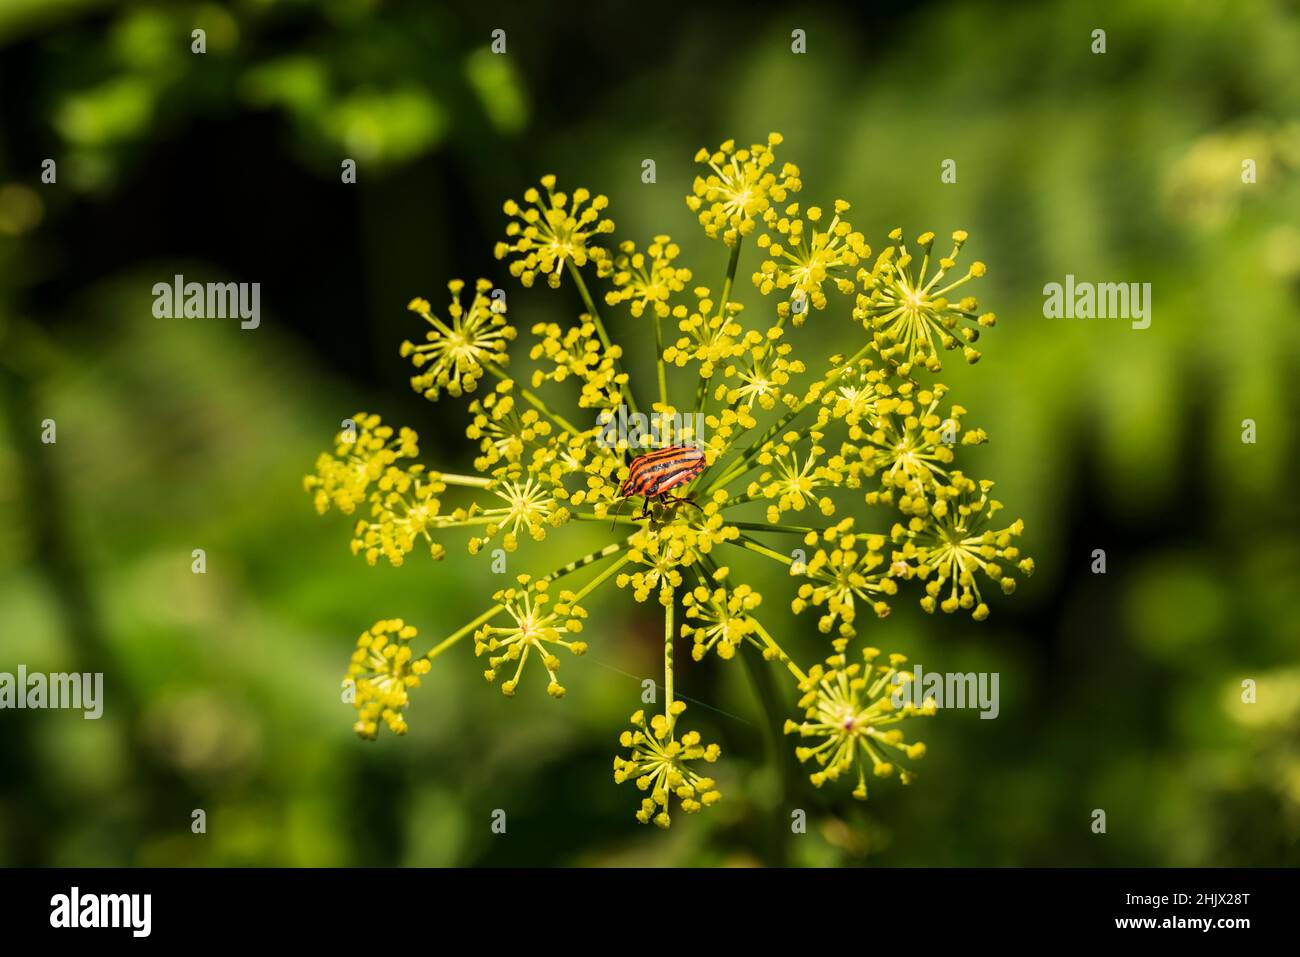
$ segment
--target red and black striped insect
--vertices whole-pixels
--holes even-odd
[[[701,473],[706,468],[703,449],[690,445],[664,447],[638,456],[631,462],[629,474],[617,493],[624,500],[633,496],[642,496],[646,501],[640,518],[648,515],[651,502],[668,502],[694,504],[685,498],[670,494],[673,490],[684,486]]]

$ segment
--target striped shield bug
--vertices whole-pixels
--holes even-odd
[[[636,457],[630,464],[629,474],[620,487],[618,494],[623,501],[632,496],[642,496],[645,500],[645,506],[639,518],[648,515],[651,502],[670,502],[695,504],[684,498],[670,494],[673,490],[684,486],[701,473],[705,467],[704,450],[692,445],[677,445],[651,451]]]

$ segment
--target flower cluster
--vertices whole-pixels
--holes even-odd
[[[570,194],[555,191],[556,177],[548,174],[540,179],[546,198],[534,187],[524,192],[524,206],[511,199],[504,204],[504,211],[512,220],[505,229],[509,242],[498,242],[494,250],[497,260],[511,258],[509,270],[525,287],[532,286],[538,275],[544,276],[552,288],[559,288],[563,270],[580,268],[592,261],[603,276],[612,268],[608,251],[590,242],[595,236],[614,231],[614,223],[601,215],[608,205],[608,198],[600,194],[593,198],[588,190],[580,188]]]
[[[563,635],[580,633],[586,613],[576,602],[572,592],[561,592],[558,603],[548,609],[551,597],[548,593],[549,582],[546,578],[533,582],[530,575],[518,576],[518,586],[497,591],[492,597],[511,619],[511,624],[502,627],[485,624],[474,634],[476,655],[488,654],[488,666],[484,673],[486,679],[493,683],[502,667],[514,666],[513,674],[501,683],[501,691],[508,696],[514,694],[530,655],[537,657],[549,676],[547,691],[552,697],[563,698],[565,691],[556,678],[560,662],[551,649],[562,648],[575,655],[584,655],[587,646],[584,642],[566,639]]]
[[[786,723],[815,786],[848,779],[855,797],[866,798],[868,777],[912,779],[902,765],[923,755],[904,722],[933,713],[933,705],[895,704],[903,656],[851,650],[860,630],[889,615],[898,597],[911,594],[924,611],[989,616],[989,585],[1008,595],[1034,565],[1020,550],[1021,521],[1001,522],[992,482],[969,477],[965,454],[990,439],[928,374],[941,371],[941,353],[958,349],[973,363],[980,332],[995,325],[968,290],[986,266],[956,264],[968,235],[958,230],[946,255],[936,254],[934,233],[923,233],[910,245],[896,229],[878,255],[848,220],[848,201],[803,206],[799,169],[776,158],[779,134],[745,148],[729,140],[695,157],[702,169],[686,199],[708,238],[722,243],[728,266],[720,286],[698,285],[670,236],[612,244],[608,199],[582,188],[562,192],[551,174],[504,207],[509,222],[494,254],[522,284],[571,285],[580,303],[572,321],[535,323],[519,348],[502,291],[487,280],[449,283],[451,302],[439,312],[420,297],[409,306],[425,323],[422,341],[401,344],[417,370],[410,385],[428,400],[469,395],[467,436],[475,448],[474,475],[429,470],[420,462],[417,436],[364,413],[353,417],[304,483],[319,511],[357,512],[353,551],[398,565],[419,546],[440,558],[444,536],[460,529],[469,550],[553,554],[568,524],[587,521],[612,530],[608,545],[495,591],[483,613],[413,658],[413,627],[383,621],[362,635],[347,676],[356,687],[357,733],[373,739],[381,725],[403,734],[409,692],[436,657],[470,639],[488,680],[510,696],[535,675],[554,699],[567,694],[557,675],[563,658],[586,652],[584,599],[607,584],[660,609],[664,619],[662,711],[634,713],[613,772],[645,793],[635,818],[667,827],[674,807],[691,814],[720,800],[716,780],[702,772],[721,752],[678,724],[684,708],[673,686],[676,643],[689,639],[693,658],[754,655],[788,673],[802,719]],[[781,634],[810,619],[832,652],[822,663],[802,666],[763,622],[764,597],[732,559],[775,562],[789,582],[776,607],[793,612]],[[633,382],[601,308],[652,326],[657,383],[649,388]],[[605,440],[615,421],[645,421],[638,398],[656,421],[690,420],[703,455],[678,456],[682,443],[655,433],[656,458],[632,465],[653,447]],[[841,338],[857,340],[851,355],[801,356],[795,330],[809,322],[830,327],[833,303],[842,302]],[[758,253],[748,311],[736,282],[744,249]]]
[[[620,244],[619,253],[614,260],[614,272],[611,278],[614,289],[606,293],[606,303],[612,306],[628,302],[631,316],[640,317],[648,307],[661,319],[670,314],[668,302],[671,294],[681,292],[692,277],[690,269],[671,265],[680,254],[680,249],[666,234],[655,237],[645,253],[637,252],[635,243],[629,240]]]
[[[487,279],[479,279],[468,308],[460,303],[464,282],[456,279],[448,284],[453,299],[447,308],[447,321],[436,317],[428,300],[416,297],[408,305],[408,309],[422,317],[429,326],[424,342],[418,345],[406,340],[401,345],[401,356],[410,358],[415,368],[423,371],[411,378],[412,387],[431,400],[437,400],[442,390],[455,397],[474,390],[484,371],[503,357],[517,331],[507,321],[503,299],[490,300],[487,295],[492,286]]]
[[[871,269],[859,275],[859,289],[853,314],[873,334],[873,343],[881,358],[898,366],[899,375],[906,376],[917,362],[934,373],[942,368],[938,353],[961,346],[964,358],[974,364],[982,355],[974,347],[982,329],[996,325],[995,313],[978,313],[978,299],[968,295],[954,302],[951,295],[970,281],[986,274],[985,264],[976,260],[957,279],[947,281],[957,264],[957,255],[969,237],[963,229],[952,233],[953,246],[948,255],[939,257],[931,274],[934,233],[926,231],[915,240],[923,255],[919,266],[907,246],[900,228],[888,234],[892,243],[877,258]]]
[[[367,493],[382,476],[401,469],[396,467],[399,459],[414,459],[418,454],[418,437],[412,429],[404,428],[395,433],[391,427],[382,425],[379,416],[360,413],[345,422],[344,429],[336,436],[334,452],[323,452],[317,460],[315,473],[304,478],[304,488],[313,494],[317,511],[324,515],[332,506],[349,515],[367,498]]]
[[[822,665],[815,665],[799,685],[803,695],[798,704],[806,710],[803,722],[787,720],[784,731],[818,743],[796,748],[796,756],[801,763],[813,762],[818,768],[809,777],[817,787],[851,773],[857,780],[852,794],[861,800],[867,797],[866,773],[868,766],[875,777],[888,778],[898,769],[900,782],[910,784],[914,775],[900,765],[901,759],[918,759],[925,754],[925,745],[919,742],[907,744],[903,730],[895,726],[915,715],[933,715],[936,709],[932,699],[918,706],[912,701],[896,706],[895,695],[899,686],[912,678],[897,668],[908,660],[900,654],[889,655],[887,664],[875,664],[880,652],[877,648],[863,648],[863,662],[850,662],[842,647]]]
[[[822,287],[829,282],[840,294],[851,294],[857,289],[853,277],[859,261],[870,255],[870,249],[861,233],[853,231],[851,225],[840,216],[850,208],[845,200],[835,200],[833,216],[825,229],[818,229],[824,217],[820,207],[811,207],[800,218],[798,202],[790,204],[780,216],[771,207],[765,211],[764,220],[769,231],[759,237],[757,245],[767,251],[771,258],[763,262],[752,280],[765,296],[776,290],[790,290],[789,300],[777,303],[778,314],[784,317],[793,313],[795,325],[802,324],[809,305],[816,310],[825,310],[828,301]]]
[[[699,215],[699,221],[710,239],[721,239],[729,246],[736,246],[742,238],[752,234],[760,217],[770,209],[772,203],[783,203],[790,193],[798,192],[802,186],[797,166],[784,163],[778,172],[773,171],[776,164],[774,148],[782,143],[783,137],[778,133],[771,133],[766,144],[753,144],[747,149],[737,149],[734,139],[725,141],[714,152],[703,148],[696,153],[695,161],[708,167],[708,172],[696,177],[690,194],[686,200],[688,207]]]
[[[407,726],[403,713],[408,703],[408,689],[420,686],[420,676],[430,671],[430,661],[424,657],[414,659],[410,641],[418,635],[417,629],[404,623],[401,619],[378,621],[359,637],[345,677],[357,712],[357,720],[353,728],[359,736],[369,739],[376,739],[380,720],[396,735],[406,734]]]
[[[721,751],[716,744],[702,745],[699,733],[693,730],[678,737],[676,731],[677,719],[685,709],[685,704],[677,700],[664,714],[657,714],[647,723],[644,712],[639,710],[631,716],[632,731],[623,731],[619,744],[631,751],[630,757],[615,756],[614,761],[614,776],[616,783],[634,781],[638,789],[648,793],[636,815],[638,821],[666,828],[670,826],[669,799],[676,797],[684,813],[694,813],[717,802],[722,797],[712,778],[700,775],[692,765],[699,762],[712,763],[717,761]]]

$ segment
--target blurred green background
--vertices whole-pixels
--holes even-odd
[[[736,2],[651,14],[637,3],[515,5],[266,0],[218,4],[0,0],[0,671],[105,671],[106,714],[0,711],[0,862],[12,865],[509,865],[513,864],[1244,865],[1300,863],[1300,542],[1295,488],[1300,330],[1300,11],[1294,1],[1117,4],[910,2],[771,8]],[[864,635],[935,670],[1000,672],[1000,718],[955,710],[931,720],[915,786],[877,785],[868,804],[810,786],[766,717],[742,662],[684,662],[677,676],[695,726],[723,746],[721,805],[661,832],[634,823],[638,794],[611,781],[610,760],[645,675],[656,675],[660,620],[612,588],[592,603],[589,656],[564,663],[569,696],[559,704],[527,684],[513,700],[484,683],[468,646],[440,659],[413,699],[408,738],[359,743],[338,687],[355,636],[377,618],[403,616],[432,641],[475,615],[494,586],[486,555],[371,569],[347,553],[348,520],[317,518],[299,482],[345,417],[363,408],[420,430],[427,462],[469,468],[462,403],[429,404],[410,392],[396,345],[417,327],[403,306],[415,294],[439,304],[450,277],[509,279],[490,251],[504,224],[499,205],[545,171],[609,194],[620,239],[670,232],[703,282],[726,265],[683,204],[699,146],[758,139],[782,130],[781,156],[802,166],[806,201],[851,200],[854,223],[878,249],[891,228],[971,231],[967,256],[989,263],[980,301],[1000,314],[976,368],[949,361],[943,378],[993,440],[963,459],[1027,525],[1024,543],[1040,571],[985,622],[926,617],[908,600]],[[262,325],[153,319],[151,285],[174,275],[262,283]],[[1044,320],[1042,286],[1065,278],[1152,283],[1153,324]],[[811,619],[787,615],[789,581],[766,577],[764,618],[810,662],[823,650]],[[508,281],[513,315],[530,321],[576,315],[573,290],[525,292]],[[861,333],[834,307],[801,330],[811,353],[848,350]],[[640,383],[653,382],[645,329],[615,319],[614,336],[634,344]],[[578,527],[554,536],[567,555],[605,540],[604,528]],[[525,545],[511,570],[545,572],[552,563]],[[808,834],[790,834],[790,808],[808,810]],[[340,184],[342,158],[358,161],[358,184]],[[207,549],[207,575],[191,574],[191,549]],[[487,51],[494,28],[507,31],[507,55]],[[207,54],[189,52],[194,27],[207,30]],[[57,159],[57,184],[40,183],[43,159]],[[807,54],[790,53],[791,30],[807,31]],[[942,160],[957,160],[958,183],[940,183]],[[494,808],[508,811],[507,835],[490,832]],[[192,809],[207,811],[207,834],[190,833]],[[39,442],[45,418],[57,420],[57,445]],[[642,159],[657,160],[657,184],[641,183]],[[1257,161],[1258,182],[1241,183],[1244,158]],[[1107,551],[1107,574],[1090,573],[1096,548]],[[1094,808],[1107,811],[1107,834],[1091,831]],[[1242,680],[1257,682],[1257,703],[1241,702]],[[1242,443],[1242,420],[1255,420],[1257,443]]]

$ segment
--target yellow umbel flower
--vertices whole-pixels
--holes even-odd
[[[694,658],[760,656],[756,667],[777,667],[800,687],[806,719],[789,730],[822,742],[798,749],[800,759],[816,762],[815,785],[858,771],[858,796],[865,796],[865,769],[890,774],[898,754],[921,754],[893,725],[919,709],[892,709],[886,692],[900,658],[847,664],[847,647],[870,616],[883,620],[901,589],[914,589],[926,611],[967,609],[978,619],[989,613],[976,579],[984,575],[1009,592],[1034,563],[1019,551],[1020,522],[997,528],[990,483],[965,477],[966,454],[989,436],[961,425],[967,411],[925,373],[939,367],[938,351],[961,346],[973,362],[975,337],[994,320],[956,290],[985,271],[980,262],[954,278],[955,260],[967,234],[956,232],[952,253],[930,265],[933,234],[921,236],[922,262],[915,263],[898,230],[874,262],[842,199],[826,211],[790,201],[802,185],[797,167],[774,157],[781,136],[744,148],[729,140],[696,156],[703,169],[686,200],[709,237],[725,243],[726,271],[714,287],[691,284],[715,267],[686,268],[679,245],[660,234],[645,248],[612,239],[607,200],[584,189],[559,193],[552,175],[504,207],[510,223],[494,254],[525,287],[539,279],[575,295],[566,316],[534,322],[523,346],[492,282],[451,283],[452,303],[440,318],[423,298],[410,305],[428,324],[424,342],[401,347],[418,368],[412,384],[431,400],[467,393],[473,473],[459,474],[418,464],[418,436],[361,413],[303,481],[318,511],[357,512],[353,549],[369,561],[399,564],[424,547],[438,559],[448,533],[464,538],[471,555],[499,545],[515,562],[542,561],[549,570],[495,590],[483,611],[415,658],[407,645],[415,629],[383,621],[364,635],[349,673],[360,687],[358,731],[373,738],[381,721],[400,734],[407,691],[434,658],[472,638],[488,679],[513,696],[531,660],[553,698],[566,694],[557,677],[561,651],[584,653],[585,597],[610,584],[638,603],[655,602],[663,620],[661,714],[636,713],[615,764],[616,781],[634,780],[646,793],[637,818],[667,827],[673,798],[689,813],[717,800],[717,788],[697,767],[720,753],[677,727],[684,706],[675,695],[675,644],[689,637]],[[762,621],[787,600],[794,615],[812,609],[835,654],[806,672]],[[833,322],[836,304],[849,332],[866,326],[855,352],[808,358],[809,343],[790,331],[814,309]],[[634,381],[601,312],[626,305],[634,339],[657,369],[653,385]],[[729,563],[742,552],[780,566],[786,592],[773,607]],[[571,522],[595,523],[610,539],[583,556],[556,558]],[[776,296],[776,308],[745,309],[736,292],[743,253],[759,260],[748,267],[760,294]],[[870,509],[882,521],[857,524]]]
[[[467,437],[478,441],[481,454],[475,461],[475,468],[481,473],[494,473],[498,466],[505,467],[505,474],[516,475],[522,472],[526,452],[534,454],[549,448],[553,427],[551,421],[533,408],[520,409],[513,398],[513,382],[508,381],[499,384],[496,390],[470,403],[471,422],[466,431]]]
[[[717,802],[722,797],[713,778],[699,775],[690,765],[701,760],[713,764],[721,754],[717,744],[702,745],[699,733],[691,730],[678,738],[676,734],[677,720],[687,707],[678,700],[670,706],[668,715],[657,714],[647,723],[644,711],[638,710],[631,717],[632,730],[623,732],[619,743],[631,751],[630,757],[614,757],[614,778],[617,784],[632,780],[642,792],[649,792],[635,816],[643,824],[652,822],[662,828],[670,827],[670,800],[675,797],[684,813],[694,813]]]
[[[683,595],[683,604],[688,621],[682,624],[681,636],[695,639],[691,657],[701,661],[710,650],[716,650],[717,655],[724,660],[732,659],[740,645],[756,633],[755,623],[750,613],[761,604],[761,595],[745,583],[731,589],[721,586],[710,590],[704,583]]]
[[[407,555],[421,539],[428,545],[432,557],[437,561],[445,555],[444,547],[433,540],[429,530],[439,527],[440,501],[438,497],[446,488],[437,472],[426,476],[423,465],[413,465],[406,469],[388,468],[376,484],[376,491],[371,497],[371,519],[359,521],[355,528],[352,548],[353,554],[364,554],[368,563],[374,566],[381,555],[396,567],[402,565]]]
[[[497,242],[494,256],[500,261],[512,256],[508,270],[526,287],[531,286],[540,273],[552,288],[558,288],[566,264],[581,268],[590,260],[597,264],[599,273],[605,275],[611,267],[609,252],[602,247],[589,244],[592,237],[614,231],[614,223],[601,215],[610,201],[603,195],[592,196],[588,189],[578,188],[570,195],[555,191],[556,177],[549,173],[540,179],[546,197],[532,187],[524,193],[524,207],[513,200],[506,201],[503,208],[506,215],[513,218],[505,230],[510,242]]]
[[[710,173],[695,178],[692,194],[685,199],[689,208],[696,213],[709,238],[721,238],[729,246],[736,246],[740,239],[752,233],[759,218],[773,202],[784,202],[788,194],[801,188],[798,167],[785,163],[779,173],[771,171],[776,161],[773,148],[784,140],[779,133],[770,133],[766,144],[753,144],[747,149],[737,149],[734,140],[724,141],[715,152],[702,149],[696,154],[695,161],[708,166]]]
[[[801,325],[810,309],[824,310],[828,303],[822,287],[829,280],[844,295],[855,291],[853,274],[860,261],[870,255],[870,249],[861,233],[853,231],[851,225],[840,216],[851,207],[845,200],[835,200],[832,219],[823,231],[817,228],[824,215],[820,207],[808,207],[804,218],[799,218],[799,203],[790,204],[781,215],[769,208],[763,215],[769,231],[758,238],[757,245],[767,250],[771,258],[764,261],[751,278],[764,296],[775,290],[789,290],[789,300],[778,303],[778,314],[783,319],[792,316],[795,326]]]
[[[454,397],[474,391],[485,368],[503,363],[508,344],[517,335],[514,327],[507,324],[503,299],[494,300],[488,297],[493,285],[487,279],[479,279],[468,309],[461,304],[461,296],[465,283],[460,279],[447,284],[452,296],[445,321],[434,315],[427,300],[420,298],[412,299],[407,308],[424,318],[430,327],[420,345],[405,340],[401,345],[401,356],[410,358],[417,369],[425,370],[410,378],[412,388],[431,400],[437,400],[443,390]]]
[[[561,661],[551,652],[550,647],[564,648],[575,655],[584,655],[587,649],[586,642],[567,639],[563,635],[580,633],[587,614],[576,602],[573,593],[566,591],[560,593],[558,602],[548,609],[552,596],[548,593],[549,582],[545,579],[534,581],[526,574],[516,578],[520,586],[499,590],[492,599],[504,608],[513,623],[503,627],[485,625],[474,634],[476,655],[488,654],[488,667],[483,674],[489,682],[495,681],[502,667],[515,663],[513,675],[501,683],[502,693],[513,696],[530,655],[538,657],[550,678],[546,691],[554,698],[563,698],[566,689],[559,684],[556,673]]]
[[[898,767],[899,758],[919,759],[926,751],[921,742],[906,743],[903,731],[895,726],[909,718],[935,713],[934,701],[928,699],[920,708],[910,701],[899,707],[894,704],[895,680],[907,681],[912,675],[897,670],[907,659],[900,654],[889,655],[888,664],[873,664],[881,653],[875,648],[865,648],[862,663],[850,663],[842,650],[827,658],[827,667],[814,666],[799,686],[803,694],[798,705],[805,710],[805,721],[786,720],[785,733],[822,740],[816,745],[796,748],[799,762],[813,761],[820,769],[809,776],[816,787],[857,772],[853,796],[861,800],[867,799],[866,770],[868,763],[875,777],[890,777],[898,770],[902,784],[912,783],[912,772]]]
[[[940,403],[948,389],[942,384],[916,391],[908,381],[895,394],[876,398],[869,414],[850,427],[850,441],[843,446],[850,473],[856,477],[877,477],[884,496],[878,489],[867,492],[867,504],[895,504],[905,515],[926,515],[935,486],[948,478],[947,466],[954,462],[957,443],[967,446],[982,444],[988,437],[981,429],[961,431],[961,419],[967,410],[953,403],[946,416],[940,414]]]
[[[713,376],[715,365],[725,360],[738,358],[762,342],[762,336],[755,330],[746,331],[738,320],[743,307],[738,303],[729,303],[715,312],[715,303],[707,287],[696,287],[693,291],[697,300],[696,308],[692,311],[681,305],[674,312],[674,317],[679,319],[678,328],[684,334],[662,353],[664,360],[682,368],[692,361],[700,363],[700,375],[707,380]]]
[[[989,528],[992,517],[1002,508],[1002,503],[988,496],[995,483],[985,480],[977,482],[955,470],[947,483],[936,488],[931,522],[914,516],[907,524],[897,523],[890,534],[895,542],[903,545],[894,562],[927,582],[921,605],[927,612],[969,610],[975,620],[984,620],[990,611],[982,599],[977,576],[981,574],[999,585],[1004,594],[1011,594],[1017,585],[1003,561],[1027,576],[1032,575],[1035,566],[1032,558],[1023,557],[1015,541],[1023,532],[1023,521],[1017,520],[999,531]]]
[[[601,348],[595,323],[589,318],[564,330],[556,323],[536,324],[531,331],[539,340],[530,351],[530,359],[539,364],[530,381],[534,389],[546,382],[564,383],[572,377],[579,382],[581,391],[578,401],[579,408],[614,408],[620,403],[628,378],[617,366],[622,353],[621,347]]]
[[[748,414],[753,412],[756,403],[764,411],[770,411],[780,402],[792,408],[799,402],[800,396],[786,389],[793,377],[805,373],[806,367],[801,360],[789,358],[794,347],[786,341],[773,345],[774,339],[769,341],[766,348],[750,348],[744,364],[728,363],[724,368],[724,378],[728,381],[718,385],[714,397]]]
[[[638,252],[632,240],[621,243],[614,259],[611,281],[615,288],[606,294],[606,303],[613,306],[627,301],[632,316],[640,317],[649,307],[660,319],[670,314],[669,299],[673,293],[682,291],[692,278],[691,270],[671,265],[680,256],[680,247],[667,235],[658,235],[644,253]]]
[[[938,269],[927,279],[935,235],[929,231],[916,240],[924,255],[918,269],[902,238],[902,229],[894,229],[888,236],[895,242],[881,253],[870,271],[859,271],[861,290],[853,313],[873,335],[873,340],[882,357],[899,365],[903,376],[918,362],[933,372],[942,369],[938,351],[961,347],[967,362],[976,363],[981,355],[974,347],[981,330],[996,324],[995,313],[978,313],[977,298],[968,296],[953,303],[951,294],[972,279],[982,277],[986,271],[985,263],[975,261],[959,279],[942,284],[956,265],[956,256],[968,238],[965,230],[952,233],[953,251],[938,260]]]
[[[897,584],[893,579],[894,569],[886,565],[883,551],[886,541],[885,535],[852,533],[853,518],[847,518],[822,533],[823,548],[818,546],[807,563],[806,574],[810,580],[800,585],[791,609],[797,614],[809,606],[826,609],[817,625],[821,632],[829,634],[838,622],[840,636],[850,638],[856,634],[855,623],[859,601],[864,602],[880,619],[888,616],[890,608],[885,598],[897,594]],[[817,544],[817,536],[810,532],[805,543],[811,547]]]
[[[409,702],[408,689],[420,686],[420,676],[430,671],[430,662],[425,658],[413,658],[410,642],[418,633],[415,627],[407,625],[400,619],[380,620],[359,636],[344,681],[350,687],[358,717],[353,729],[359,736],[370,739],[377,737],[381,719],[394,734],[403,735],[408,729],[403,713]]]
[[[786,512],[803,510],[810,505],[815,506],[823,516],[832,516],[836,510],[833,500],[827,496],[816,494],[818,489],[825,489],[843,484],[842,469],[822,462],[826,450],[820,444],[824,436],[822,432],[814,430],[807,433],[808,445],[801,449],[805,436],[795,432],[786,433],[778,442],[771,443],[760,452],[757,462],[766,469],[749,488],[748,493],[753,498],[765,497],[770,503],[767,509],[768,522],[780,523]]]
[[[557,502],[553,491],[548,489],[531,474],[525,481],[507,480],[492,488],[493,493],[506,504],[502,507],[490,508],[474,513],[489,518],[483,537],[470,539],[469,547],[471,554],[476,553],[500,532],[504,531],[502,544],[507,553],[517,550],[520,531],[525,532],[535,541],[544,541],[547,526],[558,528],[569,519],[569,511]]]
[[[316,510],[323,515],[332,506],[347,514],[352,514],[357,506],[365,501],[370,486],[400,459],[418,456],[418,437],[412,429],[404,428],[395,433],[391,427],[383,425],[379,416],[359,411],[351,418],[352,428],[346,428],[336,436],[334,453],[323,453],[317,458],[315,474],[304,477],[304,489],[313,494]]]

